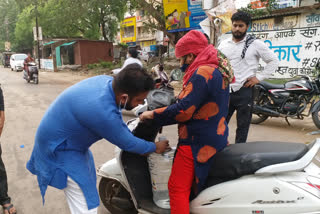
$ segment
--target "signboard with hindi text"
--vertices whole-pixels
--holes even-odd
[[[275,0],[274,3],[275,4],[274,7],[276,7],[278,9],[290,7],[298,7],[300,1],[298,0]],[[252,10],[253,9],[261,9],[266,8],[268,1],[255,0],[251,0],[250,2]]]
[[[301,18],[302,24],[305,26],[309,27],[320,26],[320,10],[318,13],[304,14],[303,15]]]
[[[309,27],[297,28],[282,30],[277,30],[261,32],[249,32],[252,34],[256,35],[256,37],[264,41],[264,42],[277,56],[280,62],[278,68],[274,74],[273,73],[273,78],[291,78],[298,75],[307,75],[314,76],[315,66],[320,59],[320,26],[318,27]],[[265,64],[262,62],[260,68],[262,71]]]
[[[136,18],[135,16],[133,17],[129,17],[124,19],[120,24],[120,39],[121,43],[131,43],[136,42]]]
[[[294,15],[271,18],[256,20],[252,21],[248,34],[254,34],[257,38],[261,40],[275,53],[279,60],[279,67],[273,75],[272,78],[291,78],[298,75],[306,75],[315,76],[315,66],[320,60],[320,12],[316,13],[317,12],[309,13],[303,13],[299,15]],[[263,71],[265,64],[261,59],[259,69]],[[221,40],[231,37],[230,33],[222,35]]]

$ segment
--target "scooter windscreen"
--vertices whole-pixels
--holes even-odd
[[[163,107],[171,105],[175,100],[173,91],[172,90],[156,89],[155,89],[148,94],[147,99],[148,106],[148,110],[152,110]]]

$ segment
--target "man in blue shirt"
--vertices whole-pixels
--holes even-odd
[[[40,189],[43,199],[48,185],[61,189],[65,189],[65,192],[71,213],[75,213],[79,214],[96,213],[99,205],[99,198],[96,186],[96,175],[94,161],[89,147],[98,140],[104,138],[122,149],[127,151],[141,154],[145,154],[153,152],[162,153],[168,147],[168,141],[163,141],[154,143],[143,140],[136,137],[131,133],[122,119],[121,109],[130,110],[143,102],[149,91],[153,89],[154,85],[153,80],[139,64],[131,64],[126,67],[114,78],[105,75],[89,78],[78,83],[65,90],[51,105],[45,114],[38,128],[35,139],[35,143],[31,157],[27,164],[28,170],[37,176]]]

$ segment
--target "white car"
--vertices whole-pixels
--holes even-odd
[[[24,61],[28,56],[25,54],[13,54],[12,56],[11,54],[10,61],[10,65],[12,72],[13,70],[18,71],[22,71],[24,68]]]
[[[148,62],[149,58],[148,52],[144,51],[138,50],[138,55],[141,61],[142,60],[146,62]]]

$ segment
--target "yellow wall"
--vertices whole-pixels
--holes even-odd
[[[123,20],[120,25],[120,34],[121,40],[120,38],[121,43],[136,42],[136,17],[134,16],[135,17],[130,17]],[[128,31],[128,27],[132,27],[133,25],[133,31],[132,36],[129,36],[125,35],[126,27]]]
[[[141,41],[140,43],[141,47],[145,47],[153,45],[156,45],[156,40],[153,40],[149,41]]]

